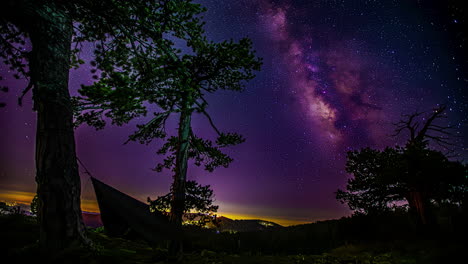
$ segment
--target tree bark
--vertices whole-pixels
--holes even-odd
[[[191,120],[191,113],[189,99],[186,97],[184,101],[184,105],[181,112],[178,131],[179,143],[177,150],[176,157],[176,163],[174,179],[173,186],[172,185],[173,192],[171,208],[171,221],[179,227],[182,223],[182,219],[184,211],[185,203],[185,185],[187,176],[188,158],[189,143]]]
[[[178,134],[179,142],[176,154],[176,159],[174,181],[172,187],[171,211],[170,218],[171,222],[175,224],[176,228],[180,229],[182,227],[182,223],[185,206],[185,187],[187,176],[188,159],[189,141],[191,125],[191,106],[190,102],[191,100],[189,95],[184,96],[179,123]],[[182,250],[181,242],[173,241],[170,248],[171,254],[179,254]]]
[[[410,209],[417,217],[419,225],[420,224],[425,225],[427,224],[426,213],[425,203],[423,202],[423,198],[421,192],[417,191],[412,191],[408,193],[408,198],[407,198]]]
[[[436,228],[436,221],[434,215],[432,214],[430,201],[425,193],[421,191],[410,191],[407,195],[407,199],[410,211],[414,215],[417,220],[417,224],[419,231],[424,232],[428,230]]]
[[[76,159],[73,123],[73,114],[68,87],[70,64],[72,33],[73,34],[72,22],[65,11],[49,4],[37,7],[36,14],[31,23],[27,25],[32,46],[30,61],[31,79],[34,84],[33,95],[34,107],[37,112],[36,150],[36,172],[37,192],[39,201],[40,245],[42,251],[54,253],[71,246],[88,244],[89,240],[85,237],[85,228],[82,218],[80,204],[81,184]]]

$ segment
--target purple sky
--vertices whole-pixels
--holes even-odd
[[[350,215],[347,207],[336,202],[334,192],[345,186],[348,176],[344,171],[346,151],[366,146],[379,148],[397,143],[392,137],[392,123],[398,120],[401,113],[430,109],[441,103],[449,104],[448,122],[458,128],[461,136],[460,149],[466,146],[466,60],[462,48],[466,38],[457,38],[462,32],[458,24],[467,22],[455,12],[405,1],[384,4],[373,1],[313,1],[211,1],[200,1],[208,10],[205,16],[207,36],[216,41],[247,36],[252,38],[257,54],[265,59],[263,69],[242,93],[221,92],[210,97],[208,110],[221,130],[240,132],[247,140],[244,144],[228,149],[235,161],[227,169],[221,168],[209,173],[193,166],[189,168],[189,178],[212,186],[222,215],[271,219],[284,224],[314,221]],[[134,142],[122,145],[141,119],[123,127],[109,126],[99,132],[85,125],[75,130],[78,156],[95,177],[139,199],[154,198],[169,191],[171,176],[168,172],[158,173],[151,170],[162,159],[155,154],[160,143],[156,142],[146,146]],[[25,85],[24,81],[12,80],[3,64],[0,69],[11,91],[0,98],[8,106],[0,110],[0,123],[2,127],[0,162],[0,192],[15,191],[35,192],[34,161],[35,116],[31,109],[31,97],[26,98],[23,108],[16,105],[17,96]],[[88,66],[71,71],[70,92],[75,95],[80,84],[91,82]],[[209,138],[214,135],[203,116],[196,116],[193,122],[194,132]],[[94,200],[92,187],[82,168],[83,200]],[[90,56],[87,49],[83,55],[85,59]],[[460,155],[466,158],[466,151],[461,150]]]

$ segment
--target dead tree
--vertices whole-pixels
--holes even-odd
[[[453,127],[435,124],[436,121],[448,117],[445,115],[446,105],[443,105],[434,109],[430,115],[424,116],[426,112],[416,112],[412,114],[406,114],[402,115],[402,120],[394,124],[396,127],[394,136],[398,136],[404,131],[408,130],[410,136],[406,144],[418,144],[426,146],[430,140],[451,153],[454,145],[450,138],[453,137]]]
[[[408,190],[405,196],[409,205],[410,210],[418,217],[419,223],[425,226],[434,222],[433,216],[430,212],[431,203],[430,200],[430,194],[424,168],[425,164],[424,157],[428,155],[429,151],[428,146],[430,141],[452,154],[454,145],[451,141],[453,133],[453,127],[436,124],[438,120],[447,118],[445,112],[447,106],[443,105],[433,110],[431,113],[417,112],[410,114],[402,115],[402,120],[395,124],[396,128],[393,136],[397,136],[406,131],[409,131],[409,137],[403,150],[403,156],[405,161],[405,169],[404,177],[407,177],[406,181]]]

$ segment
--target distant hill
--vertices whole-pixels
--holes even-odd
[[[239,232],[264,231],[263,230],[279,228],[283,228],[283,226],[273,222],[258,219],[254,220],[235,220],[225,217],[221,216],[216,219],[219,221],[218,230],[222,232],[228,231]]]
[[[283,226],[273,222],[258,219],[256,220],[235,220],[222,216],[217,217],[218,223],[218,227],[210,226],[210,228],[215,228],[221,232],[246,232],[268,230],[278,228],[283,228]],[[93,228],[103,226],[99,213],[82,212],[83,220],[86,226]]]

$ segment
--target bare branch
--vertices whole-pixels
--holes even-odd
[[[204,107],[197,102],[194,103],[199,107],[199,108],[202,113],[206,116],[209,122],[212,127],[216,132],[219,135],[221,135],[221,133],[217,127],[215,125],[212,119],[209,114],[205,111]]]
[[[430,127],[427,129],[429,133],[429,129],[431,131],[433,131],[447,135],[452,135],[452,133],[447,131],[449,128],[448,126],[446,129],[442,129],[441,127],[441,129]]]
[[[448,146],[454,146],[456,145],[448,141],[449,139],[450,138],[442,137],[427,135],[426,133],[425,137],[431,139],[439,145],[443,147],[448,149]]]
[[[407,143],[425,142],[426,139],[429,139],[434,142],[438,145],[446,149],[450,149],[449,147],[455,146],[455,144],[451,143],[451,139],[453,136],[453,132],[456,128],[449,126],[445,126],[434,124],[437,119],[447,118],[447,116],[443,114],[447,106],[443,105],[433,110],[433,112],[428,115],[425,120],[423,117],[422,128],[420,128],[421,122],[415,119],[419,119],[425,112],[417,112],[412,114],[408,114],[402,115],[402,120],[394,124],[396,128],[395,129],[395,133],[391,136],[396,136],[404,131],[408,130],[410,133],[410,137]]]
[[[23,90],[21,95],[18,99],[18,105],[21,106],[22,106],[22,101],[24,96],[32,89],[34,85],[32,81],[33,80],[30,80],[27,87]]]
[[[398,135],[404,130],[409,130],[410,134],[410,140],[414,140],[415,138],[416,133],[417,129],[419,126],[419,122],[413,120],[421,115],[425,112],[416,112],[412,114],[403,114],[402,116],[403,120],[401,120],[398,122],[393,124],[396,126],[395,133],[393,136],[397,136]]]
[[[421,141],[424,139],[428,130],[431,126],[432,122],[438,118],[440,118],[444,111],[445,111],[446,107],[447,106],[443,105],[435,110],[431,116],[428,119],[421,130],[418,133],[418,134],[415,139]]]

